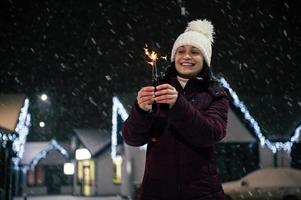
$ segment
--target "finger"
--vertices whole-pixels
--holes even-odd
[[[159,85],[155,88],[158,90],[167,89],[167,88],[172,89],[176,89],[174,87],[169,84],[163,84]]]
[[[174,99],[166,99],[164,100],[156,101],[156,103],[161,104],[173,104],[177,101]]]
[[[170,95],[162,95],[155,98],[156,103],[157,102],[159,101],[170,100],[176,100],[177,99],[177,95],[176,94],[172,94]]]
[[[151,92],[155,90],[155,87],[151,86],[147,86],[147,87],[140,88],[142,89],[139,91]]]
[[[138,99],[142,97],[149,96],[154,96],[154,91],[150,91],[146,90],[146,91],[142,89],[138,92],[137,99]]]
[[[138,97],[137,95],[138,98],[147,97],[154,97],[155,93],[154,95],[154,92],[142,92],[138,93]]]
[[[174,104],[175,102],[175,101],[168,99],[166,100],[156,101],[156,103],[161,104]]]
[[[152,96],[148,96],[146,97],[142,97],[136,100],[138,100],[138,103],[142,103],[152,101],[154,101],[154,97]]]
[[[177,91],[174,89],[164,89],[160,90],[156,92],[155,91],[155,96],[157,96],[169,94],[177,94]]]
[[[140,103],[139,105],[148,106],[152,104],[153,104],[154,100],[148,100],[150,101],[145,101]]]

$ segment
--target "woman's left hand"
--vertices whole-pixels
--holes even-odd
[[[177,91],[174,87],[169,84],[161,84],[156,87],[157,91],[155,93],[155,101],[158,103],[162,103],[169,104],[170,106],[170,108],[174,105],[176,101],[178,96],[178,92]]]

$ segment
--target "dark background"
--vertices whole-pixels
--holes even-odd
[[[263,132],[270,139],[283,141],[289,139],[301,121],[301,92],[300,81],[301,69],[300,65],[301,27],[301,7],[299,1],[290,0],[250,1],[241,0],[235,1],[163,0],[143,1],[139,0],[101,1],[92,0],[87,2],[74,0],[62,1],[46,0],[42,1],[36,0],[18,2],[11,0],[1,2],[0,11],[0,93],[24,93],[29,97],[31,105],[32,125],[28,139],[32,141],[48,140],[54,137],[65,142],[75,127],[85,128],[86,127],[111,129],[111,118],[112,96],[121,93],[132,93],[150,82],[151,76],[150,67],[146,63],[143,49],[146,43],[153,50],[169,57],[174,40],[186,27],[187,22],[193,19],[204,18],[211,20],[215,27],[216,35],[213,47],[212,68],[215,73],[224,76],[257,121]],[[49,97],[47,102],[42,102],[38,96],[45,92]],[[47,124],[43,129],[39,127],[40,120]],[[159,68],[161,72],[167,63],[163,63]],[[181,13],[181,7],[186,8],[186,14]]]

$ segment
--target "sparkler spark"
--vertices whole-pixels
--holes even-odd
[[[158,83],[158,75],[157,68],[156,64],[157,60],[161,58],[167,60],[167,56],[162,56],[158,57],[158,54],[154,51],[149,51],[147,44],[146,47],[144,49],[145,55],[151,60],[146,62],[152,66],[152,81],[154,85],[157,85]]]
[[[165,60],[167,60],[167,56],[162,56],[158,57],[158,55],[155,51],[151,51],[149,50],[147,44],[145,48],[144,47],[145,56],[146,54],[151,61],[148,61],[146,62],[153,66],[156,65],[157,60],[159,60],[161,58]]]
[[[151,53],[148,49],[146,45],[146,48],[144,48],[145,53],[151,61],[148,61],[146,62],[153,66],[155,65],[157,60],[158,60],[158,55],[155,51],[151,51]]]

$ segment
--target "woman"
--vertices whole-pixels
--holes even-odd
[[[138,92],[137,99],[128,118],[123,126],[123,137],[126,143],[133,146],[148,144],[146,156],[145,171],[141,191],[140,200],[223,200],[224,195],[217,172],[214,156],[214,145],[222,139],[226,133],[227,115],[229,104],[227,95],[224,89],[212,75],[210,67],[212,42],[214,33],[212,24],[206,20],[197,20],[189,23],[184,33],[180,35],[174,43],[171,55],[172,66],[167,70],[163,83],[155,87],[151,86],[144,87]],[[153,104],[157,104],[157,109],[152,110]]]

